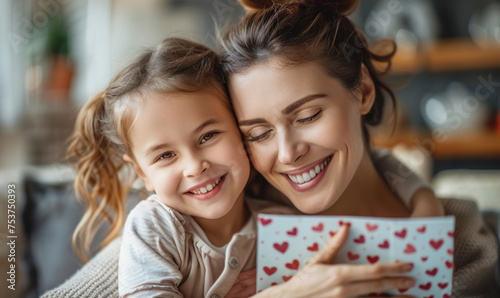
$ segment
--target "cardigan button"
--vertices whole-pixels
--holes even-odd
[[[233,269],[237,269],[239,266],[239,260],[235,257],[231,257],[229,260],[229,266]]]

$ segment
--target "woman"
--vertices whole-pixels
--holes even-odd
[[[369,154],[370,142],[368,127],[380,124],[387,94],[395,106],[394,93],[380,80],[380,75],[373,65],[372,60],[389,63],[394,51],[387,55],[378,55],[368,50],[364,37],[346,15],[355,9],[359,1],[242,1],[250,14],[227,32],[223,40],[223,60],[233,106],[254,167],[268,182],[288,198],[298,210],[307,214],[348,215],[394,217],[408,217],[408,212],[381,177],[377,173]],[[461,227],[462,215],[454,204],[447,203],[447,213],[454,213],[457,217],[454,294],[460,297],[474,295],[491,296],[498,290],[493,280],[497,258],[495,237],[477,223],[477,229],[465,231]],[[343,293],[339,296],[355,296],[377,291],[381,277],[367,274],[361,278],[353,278],[352,267],[344,267],[344,271],[336,270],[334,265],[325,269],[338,278],[332,278],[327,293]],[[396,282],[383,277],[386,287],[397,288]],[[479,222],[478,212],[470,214]],[[317,165],[324,165],[318,172]],[[315,270],[312,264],[309,272]]]

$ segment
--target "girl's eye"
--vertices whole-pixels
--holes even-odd
[[[167,161],[175,157],[175,154],[172,152],[166,152],[162,154],[157,158],[156,162],[157,161]]]
[[[308,117],[302,118],[297,120],[297,122],[302,123],[308,123],[313,121],[317,119],[321,114],[323,110],[321,109],[318,111],[313,115]]]
[[[249,142],[254,142],[258,141],[263,140],[270,134],[272,130],[268,130],[254,137],[248,137],[247,140]]]
[[[213,131],[215,132],[210,132],[203,135],[200,140],[200,144],[202,144],[210,140],[218,134],[220,132],[217,132]]]

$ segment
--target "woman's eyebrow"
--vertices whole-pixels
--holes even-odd
[[[280,112],[285,115],[289,114],[299,107],[312,100],[313,100],[324,97],[327,95],[325,94],[311,94],[313,95],[308,95],[300,99],[299,99],[286,107]]]
[[[256,119],[245,120],[239,121],[238,124],[240,126],[248,126],[256,124],[266,123],[265,119],[261,118],[254,118]]]

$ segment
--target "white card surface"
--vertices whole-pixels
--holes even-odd
[[[367,264],[399,262],[412,262],[414,266],[411,272],[404,275],[414,277],[416,281],[415,287],[407,289],[396,289],[374,294],[387,296],[406,294],[422,297],[446,298],[451,296],[453,269],[454,227],[455,220],[453,216],[427,218],[385,218],[342,216],[277,215],[268,214],[259,214],[258,226],[257,263],[257,291],[285,282],[303,267],[307,262],[343,224],[350,225],[349,234],[345,244],[334,259],[334,264]]]

